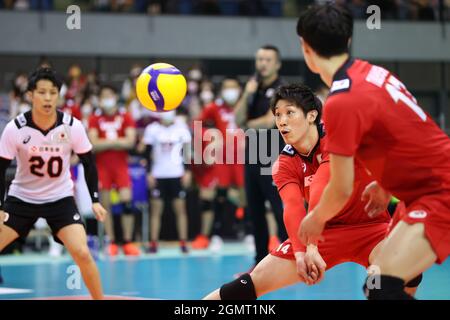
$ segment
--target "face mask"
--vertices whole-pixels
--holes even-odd
[[[109,110],[114,108],[115,107],[117,102],[115,98],[106,98],[101,100],[101,106],[105,109]]]
[[[93,109],[91,105],[89,104],[85,104],[82,108],[82,113],[83,117],[87,117],[88,116],[92,113],[92,109]]]
[[[202,91],[200,95],[200,99],[201,99],[204,104],[205,102],[205,104],[210,102],[214,99],[214,95],[212,91],[206,90],[204,91]]]
[[[240,92],[239,89],[231,88],[226,89],[222,90],[222,97],[225,102],[230,105],[234,105],[237,101],[239,97]]]

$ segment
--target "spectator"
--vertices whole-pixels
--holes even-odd
[[[158,250],[158,245],[161,222],[161,216],[164,210],[164,206],[168,204],[173,206],[176,217],[178,235],[180,242],[180,248],[183,253],[187,253],[188,249],[186,241],[188,236],[188,225],[185,200],[186,196],[185,190],[190,183],[191,177],[190,171],[185,171],[182,154],[181,152],[184,147],[190,149],[191,135],[186,124],[175,121],[175,110],[161,114],[161,123],[157,122],[152,123],[146,128],[142,142],[139,148],[142,151],[146,146],[146,152],[148,163],[148,181],[151,192],[151,222],[150,241],[149,253],[156,253]]]
[[[96,153],[96,157],[99,177],[99,186],[101,197],[101,201],[110,213],[111,206],[110,195],[113,188],[118,190],[120,201],[122,205],[122,214],[116,214],[112,216],[112,226],[109,218],[105,223],[106,231],[111,240],[111,243],[108,248],[108,254],[115,257],[119,252],[119,246],[123,246],[123,250],[126,255],[131,255],[135,256],[140,254],[139,250],[132,242],[135,209],[131,203],[132,199],[131,188],[131,181],[128,169],[128,150],[134,148],[136,139],[136,132],[134,122],[129,114],[123,109],[119,109],[117,92],[115,88],[111,86],[103,86],[100,91],[100,109],[93,115],[89,118],[89,136],[93,145],[93,149]]]

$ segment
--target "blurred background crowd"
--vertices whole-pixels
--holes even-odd
[[[162,14],[203,15],[244,16],[289,17],[296,16],[303,9],[310,4],[324,2],[324,0],[81,0],[77,1],[61,0],[0,0],[0,9],[19,10],[45,10],[66,11],[67,7],[72,4],[78,5],[83,11],[106,12],[146,13],[155,15]],[[382,18],[387,19],[429,21],[450,19],[450,0],[337,0],[336,2],[348,5],[352,11],[356,19],[363,19],[367,16],[366,10],[369,5],[378,5],[381,10]]]

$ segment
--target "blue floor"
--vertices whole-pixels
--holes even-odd
[[[215,256],[203,251],[184,256],[174,249],[169,249],[155,256],[146,255],[135,259],[120,257],[113,259],[99,259],[98,264],[102,278],[105,295],[153,299],[199,299],[222,284],[231,280],[234,274],[248,269],[252,262],[251,254],[235,249]],[[0,266],[4,281],[0,288],[0,299],[20,299],[71,296],[86,296],[88,293],[83,283],[80,289],[68,287],[71,277],[70,268],[73,264],[69,257],[51,258],[44,255],[24,255],[20,256],[0,256]],[[361,288],[365,275],[365,270],[356,264],[346,263],[328,271],[323,282],[317,285],[309,287],[301,284],[268,294],[261,299],[364,299]],[[450,258],[442,266],[435,265],[426,272],[416,297],[420,299],[450,299]]]

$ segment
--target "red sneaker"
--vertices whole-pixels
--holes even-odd
[[[182,253],[187,254],[189,252],[186,241],[182,240],[181,242],[180,240],[180,249]]]
[[[193,249],[201,250],[202,249],[207,249],[209,245],[209,239],[205,235],[199,234],[194,240],[191,245]]]
[[[158,245],[156,241],[151,241],[149,245],[148,252],[152,254],[157,253],[158,249]]]
[[[119,252],[119,246],[117,244],[113,243],[109,244],[109,245],[107,249],[107,254],[110,256],[117,256]]]
[[[130,256],[138,256],[140,255],[140,251],[138,247],[134,244],[130,242],[123,245],[123,251],[125,255]]]

